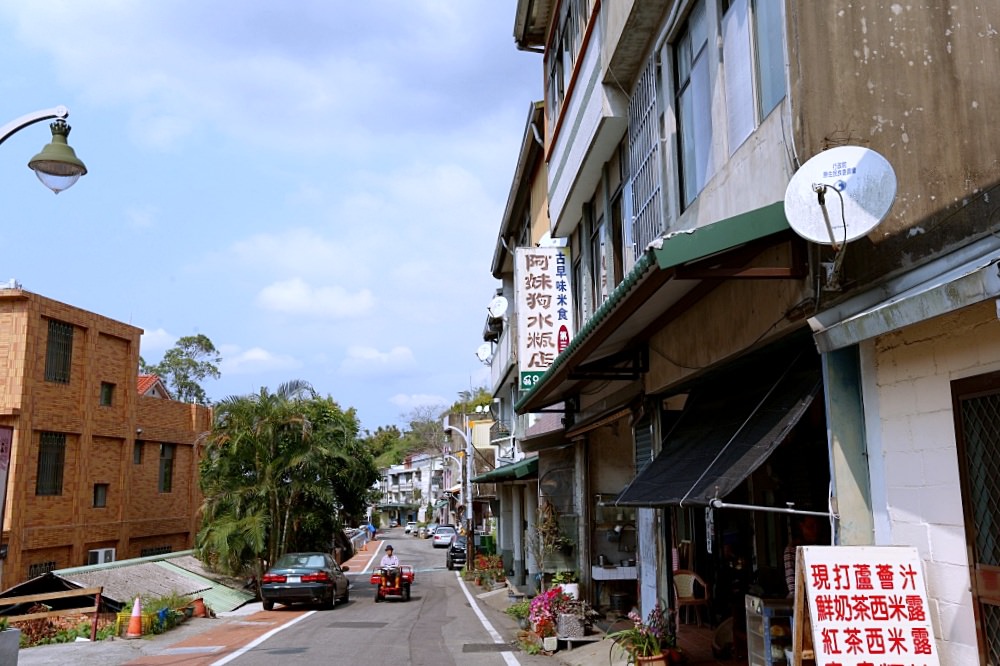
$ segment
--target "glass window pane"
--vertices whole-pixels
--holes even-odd
[[[785,61],[783,44],[784,24],[781,3],[770,0],[756,0],[753,5],[756,35],[756,43],[758,55],[758,83],[762,118],[766,116],[781,100],[785,95]]]

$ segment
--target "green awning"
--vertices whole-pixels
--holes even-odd
[[[537,477],[538,471],[538,460],[537,456],[531,456],[514,463],[502,466],[473,478],[472,483],[493,483],[526,479]]]
[[[443,508],[449,504],[449,501],[445,499],[441,499],[434,503],[434,508],[437,509]]]

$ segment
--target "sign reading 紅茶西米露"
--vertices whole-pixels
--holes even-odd
[[[916,666],[940,666],[939,654],[935,644],[922,566],[916,549],[909,547],[868,547],[804,546],[798,548],[795,606],[797,628],[803,628],[802,622],[808,623],[810,631],[800,633],[795,639],[798,644],[803,633],[811,635],[816,664],[837,664],[841,666],[862,666],[866,664],[899,663]],[[808,602],[808,614],[803,613],[804,602]]]
[[[569,271],[569,249],[560,247],[524,247],[515,250],[515,295],[517,318],[518,342],[519,386],[521,391],[531,390],[554,360],[568,345],[573,333],[572,324],[573,310]]]

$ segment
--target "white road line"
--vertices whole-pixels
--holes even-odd
[[[474,597],[470,592],[459,572],[456,572],[456,577],[463,592],[467,598],[473,610],[479,619],[481,623],[493,639],[494,643],[498,644],[502,644],[506,643],[502,636],[496,631],[480,609]],[[516,658],[512,652],[506,651],[500,653],[506,664],[513,666],[515,665],[520,666],[520,662]]]
[[[276,634],[317,612],[318,611],[308,611],[300,616],[266,633],[235,652],[230,654],[225,657],[210,664],[210,666],[221,666],[239,657]]]

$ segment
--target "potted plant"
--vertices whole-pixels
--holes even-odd
[[[579,599],[579,586],[576,572],[571,570],[560,570],[555,573],[552,578],[552,583],[561,587],[566,594],[576,599]]]
[[[632,626],[608,634],[604,637],[613,641],[616,646],[627,653],[634,664],[679,664],[684,662],[683,654],[676,648],[676,637],[670,628],[670,624],[660,604],[658,602],[644,623],[638,612],[629,612],[628,619],[632,622]]]
[[[0,664],[15,666],[18,662],[18,658],[21,634],[21,630],[9,626],[7,617],[0,617]]]
[[[521,629],[528,629],[530,625],[529,617],[531,609],[530,600],[522,600],[511,604],[504,612],[516,620]]]

